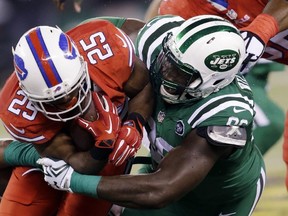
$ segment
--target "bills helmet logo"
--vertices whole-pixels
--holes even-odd
[[[14,57],[14,62],[16,73],[17,75],[20,80],[24,80],[27,77],[28,73],[27,68],[26,70],[24,62],[22,58],[15,54]]]
[[[68,59],[72,60],[70,59],[75,59],[77,57],[76,50],[73,43],[69,37],[65,34],[64,33],[60,35],[59,42],[59,46],[61,50],[65,53],[64,57]]]

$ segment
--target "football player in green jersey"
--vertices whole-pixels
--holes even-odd
[[[148,128],[152,163],[143,168],[141,175],[103,176],[80,175],[62,161],[56,161],[46,158],[39,159],[38,163],[43,165],[46,181],[54,188],[77,193],[81,193],[107,200],[126,207],[122,215],[147,215],[151,216],[198,215],[251,215],[260,197],[265,184],[265,171],[263,159],[259,151],[254,145],[252,135],[252,127],[254,112],[254,103],[251,91],[245,79],[237,74],[245,55],[245,47],[244,42],[238,30],[231,24],[222,18],[215,16],[206,15],[189,19],[185,21],[179,16],[169,16],[157,17],[146,24],[138,35],[136,46],[139,56],[146,64],[150,71],[155,95],[155,108]]]
[[[270,62],[264,58],[258,61],[258,64],[248,69],[244,69],[247,73],[245,77],[252,90],[254,97],[256,114],[254,118],[254,127],[253,134],[255,141],[255,143],[263,155],[277,143],[283,134],[284,128],[284,123],[283,119],[285,118],[284,111],[269,97],[266,86],[268,79],[268,74],[273,71],[284,70],[284,66],[277,62],[288,62],[280,58],[285,58],[285,54],[276,56],[275,53],[285,53],[285,51],[278,51],[279,47],[286,47],[279,45],[282,42],[287,40],[283,38],[286,33],[276,34],[273,40],[273,44],[269,42],[266,47],[264,57],[275,60],[276,62]],[[281,0],[265,1],[265,3],[260,1],[219,1],[215,0],[209,1],[196,0],[192,1],[182,0],[169,0],[165,1],[161,0],[154,0],[151,3],[147,11],[146,10],[145,20],[149,20],[153,17],[159,15],[171,14],[180,16],[186,19],[193,16],[203,14],[212,14],[221,16],[228,19],[241,31],[242,30],[247,31],[244,26],[248,25],[252,26],[249,31],[255,32],[259,26],[263,26],[265,24],[252,24],[256,19],[263,15],[259,14],[265,7],[264,14],[273,14],[273,16],[277,21],[278,25],[280,22],[287,23],[283,19],[279,19],[281,14],[287,14],[285,13],[275,12],[281,8],[283,9],[287,8],[287,2]],[[257,46],[257,40],[251,40],[252,42],[249,46],[253,47],[253,51]],[[261,27],[260,27],[261,31],[257,33],[260,39],[264,32]],[[248,2],[252,4],[248,8],[247,6]],[[190,8],[186,10],[180,8]],[[254,13],[250,13],[252,9]],[[261,18],[261,21],[266,20]],[[252,54],[247,55],[252,57]]]

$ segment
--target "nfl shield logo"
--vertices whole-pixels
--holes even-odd
[[[157,118],[158,122],[161,123],[162,123],[165,117],[165,113],[161,111],[159,111]]]
[[[175,133],[179,135],[179,136],[183,136],[184,134],[184,124],[182,120],[178,120],[176,124]]]

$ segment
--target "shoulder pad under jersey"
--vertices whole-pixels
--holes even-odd
[[[244,147],[246,143],[247,138],[247,134],[245,129],[244,127],[236,126],[209,126],[205,127],[201,127],[197,128],[197,134],[202,137],[206,138],[209,143],[218,146],[223,146],[232,145],[239,148]]]

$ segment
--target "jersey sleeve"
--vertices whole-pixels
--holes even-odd
[[[116,27],[110,22],[103,20],[92,20],[92,21],[82,24],[71,30],[68,33],[75,42],[81,54],[84,58],[88,65],[89,74],[92,82],[109,96],[114,103],[118,104],[123,104],[125,100],[124,85],[131,75],[133,69],[135,58],[134,46],[129,37],[122,31]]]
[[[63,124],[59,122],[55,122],[48,119],[41,113],[37,111],[19,87],[18,80],[15,74],[13,73],[6,82],[1,91],[0,96],[0,117],[3,123],[5,128],[9,134],[17,140],[24,142],[27,142],[35,144],[40,144],[48,142],[63,126]]]
[[[219,91],[210,95],[206,98],[202,99],[199,103],[195,105],[195,108],[188,121],[191,127],[197,129],[199,135],[206,138],[211,144],[218,145],[233,145],[237,147],[241,147],[245,146],[246,140],[249,140],[252,133],[253,122],[253,118],[255,114],[253,95],[247,81],[241,76],[236,76],[235,80],[230,84]]]

